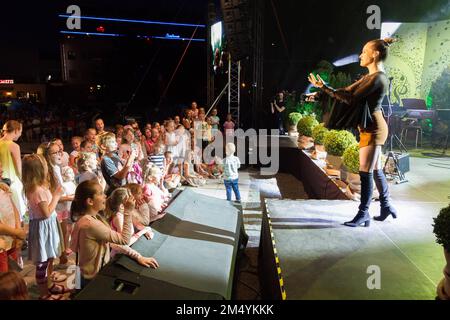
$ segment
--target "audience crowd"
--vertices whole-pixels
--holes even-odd
[[[141,236],[151,239],[153,235],[150,225],[155,221],[164,218],[164,210],[171,198],[171,192],[182,185],[196,187],[205,185],[208,179],[224,179],[227,191],[227,198],[231,201],[231,189],[236,192],[239,163],[238,158],[232,156],[235,150],[232,145],[224,161],[216,155],[207,161],[201,152],[220,135],[232,136],[235,125],[230,114],[222,124],[215,108],[208,117],[204,108],[198,108],[194,101],[182,114],[159,122],[147,123],[142,127],[134,120],[107,126],[101,118],[97,118],[91,126],[86,125],[86,121],[61,120],[60,116],[50,111],[38,116],[21,114],[14,120],[10,115],[2,114],[3,127],[0,145],[0,283],[2,293],[0,299],[28,299],[26,285],[17,272],[11,270],[11,260],[19,267],[23,264],[21,254],[23,248],[28,248],[28,257],[36,267],[35,279],[39,290],[39,300],[61,300],[70,290],[66,284],[67,275],[57,271],[70,263],[69,257],[76,255],[76,262],[81,273],[81,287],[85,286],[113,256],[120,253],[127,255],[145,267],[158,268],[158,262],[152,257],[145,257],[130,247]],[[34,153],[22,156],[19,140],[22,135],[26,141],[39,141],[40,145]],[[70,145],[63,144],[70,139]],[[231,162],[229,169],[225,166]],[[231,178],[227,180],[228,171]]]

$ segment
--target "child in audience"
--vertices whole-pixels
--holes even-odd
[[[63,191],[60,185],[56,187],[52,193],[49,188],[48,183],[48,167],[45,158],[40,155],[33,154],[24,156],[22,166],[24,191],[28,201],[30,223],[29,228],[29,257],[36,266],[36,281],[40,294],[39,299],[50,300],[57,300],[61,299],[61,295],[70,291],[61,285],[53,284],[49,289],[48,285],[48,276],[53,276],[53,259],[59,256],[60,252],[60,239],[58,228],[57,215],[55,209],[62,195]],[[59,282],[62,279],[52,279]]]
[[[94,144],[91,142],[87,140],[83,140],[80,145],[80,152],[94,152]]]
[[[106,186],[106,182],[100,170],[98,170],[98,164],[95,153],[90,152],[81,152],[79,155],[78,164],[78,168],[79,174],[76,178],[77,184],[89,180],[96,179],[105,190]]]
[[[115,231],[110,228],[109,223],[98,213],[105,210],[106,197],[99,183],[94,180],[88,180],[83,182],[77,187],[74,200],[71,207],[71,214],[72,220],[76,222],[72,235],[71,244],[71,250],[78,253],[78,262],[81,272],[81,287],[83,288],[100,270],[110,259],[110,243],[114,243],[122,245],[128,244],[133,233],[132,218],[132,212],[136,203],[132,196],[127,197],[124,203],[124,219],[122,231],[121,233]]]
[[[2,182],[0,182],[0,272],[8,272],[8,259],[11,259],[15,261],[20,265],[21,263],[20,250],[22,242],[26,237],[26,232],[21,227],[20,215],[12,201],[10,190],[8,186]]]
[[[82,138],[78,136],[74,136],[73,138],[72,136],[71,142],[73,150],[70,154],[69,157],[69,167],[70,165],[76,174],[78,173],[78,172],[76,163],[80,152],[81,152],[81,144],[83,140]]]
[[[195,172],[193,162],[192,164],[193,158],[193,151],[188,151],[186,157],[186,159],[184,163],[183,172],[183,178],[186,183],[191,186],[196,187],[202,186],[206,184],[206,180],[200,175]]]
[[[136,200],[136,209],[133,216],[133,224],[138,230],[142,230],[142,226],[148,226],[152,222],[163,218],[165,214],[158,211],[153,202],[151,198],[144,196],[143,187],[137,184],[129,184],[125,187],[130,190],[131,193]]]
[[[217,156],[215,156],[213,160],[207,165],[207,168],[208,172],[212,177],[217,179],[222,177],[223,173],[223,161]]]
[[[181,178],[179,167],[174,164],[173,156],[171,152],[167,151],[165,154],[166,166],[163,179],[164,181],[164,185],[169,191],[174,189],[180,186]]]
[[[224,183],[226,190],[227,200],[231,202],[231,190],[233,189],[237,202],[241,202],[241,198],[238,183],[238,177],[239,179],[238,170],[240,167],[240,162],[239,158],[234,155],[236,148],[234,143],[226,143],[226,156],[223,162],[224,172]]]
[[[105,217],[110,223],[111,229],[119,233],[122,233],[124,225],[124,213],[126,200],[130,195],[130,191],[126,188],[116,188],[107,199],[105,213]],[[130,247],[130,243],[122,245],[111,243],[111,250],[112,248],[111,256],[113,257],[115,254],[120,253],[127,255],[136,260],[140,264],[147,267],[157,268],[158,265],[156,260],[152,257],[144,257],[138,252]],[[144,231],[147,239],[152,239],[153,234],[148,226]],[[136,208],[131,215],[135,216]]]
[[[134,160],[126,178],[127,183],[142,183],[142,168],[140,163],[143,159],[143,155],[140,143],[135,143],[135,136],[134,131],[131,127],[127,127],[124,131],[122,138],[122,144],[120,145],[118,154],[123,163],[125,163],[131,154],[134,154]]]
[[[154,154],[149,157],[149,162],[156,166],[162,171],[164,171],[166,166],[165,158],[164,155],[164,151],[165,147],[162,143],[158,143],[154,148]]]
[[[63,182],[61,171],[61,167],[63,163],[63,152],[60,145],[55,140],[49,144],[45,150],[45,158],[47,162],[48,168],[49,186],[50,192],[54,192],[58,188],[62,188]],[[63,210],[64,210],[64,202],[71,201],[73,200],[73,196],[64,196],[64,195],[59,198],[59,203],[56,209],[57,214]],[[64,239],[61,239],[61,248],[62,252],[59,260],[59,264],[63,266],[67,265],[68,260],[65,249],[64,244]],[[67,221],[68,217],[64,217],[59,214],[58,217],[58,223],[60,223],[61,230],[63,235],[67,234]]]
[[[164,193],[160,188],[160,183],[162,176],[161,170],[157,166],[151,165],[147,169],[144,177],[145,183],[143,187],[144,196],[153,204],[157,212],[160,212],[166,207],[169,200],[169,195]]]
[[[224,126],[225,134],[226,137],[233,137],[234,135],[234,133],[235,123],[233,122],[231,113],[228,113],[226,119],[226,121],[223,126]]]
[[[97,179],[97,175],[93,172],[93,166],[95,169],[97,165],[97,161],[96,156],[93,152],[80,152],[77,164],[79,174],[76,178],[77,185],[83,182],[88,180]]]
[[[178,144],[177,144],[175,153],[172,153],[173,160],[175,165],[179,167],[178,168],[179,172],[181,172],[184,161],[184,159],[186,152],[189,148],[190,140],[189,132],[187,131],[183,125],[179,125],[176,130],[176,134],[179,138]]]
[[[66,248],[66,253],[68,256],[71,252],[69,246],[70,241],[70,237],[72,230],[72,222],[70,218],[70,213],[71,201],[63,202],[61,206],[58,203],[58,209],[61,211],[57,211],[59,222],[67,225],[61,229],[66,230],[65,235],[63,232],[64,240],[64,248]],[[69,196],[73,198],[75,194],[76,188],[75,179],[75,175],[73,169],[69,166],[65,166],[67,167],[63,167],[61,171],[63,180],[62,189],[63,187],[63,196]]]
[[[114,134],[106,134],[102,139],[102,144],[105,150],[105,153],[101,161],[101,171],[107,185],[106,190],[106,194],[109,195],[115,188],[120,187],[126,184],[126,180],[125,179],[134,162],[135,156],[133,152],[128,158],[124,165],[117,154],[117,143]]]
[[[177,133],[175,130],[175,125],[173,120],[170,120],[167,124],[166,129],[165,142],[166,150],[164,151],[168,151],[170,152],[175,156],[173,157],[178,157],[178,149],[177,147],[179,143],[181,138]]]
[[[64,167],[69,165],[69,158],[70,158],[69,154],[65,151],[64,152],[64,147],[63,143],[61,139],[54,139],[54,142],[59,146],[61,153],[62,151],[61,162],[61,167]]]
[[[29,297],[26,283],[23,278],[19,273],[15,272],[6,272],[4,273],[0,273],[0,300],[29,300]]]

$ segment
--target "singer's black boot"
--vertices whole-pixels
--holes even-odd
[[[397,218],[397,212],[395,208],[390,204],[389,190],[387,181],[385,176],[383,170],[374,170],[374,180],[380,196],[379,197],[381,209],[380,212],[380,216],[374,217],[374,220],[380,221],[384,221],[391,214],[394,219]]]
[[[373,189],[373,173],[364,172],[360,172],[361,186],[361,202],[359,207],[359,211],[352,221],[346,222],[343,224],[350,227],[359,227],[362,223],[366,227],[370,227],[370,219],[369,208],[372,197]]]

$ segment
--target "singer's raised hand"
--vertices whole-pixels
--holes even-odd
[[[319,76],[321,75],[317,75],[317,79],[315,75],[311,73],[310,74],[308,78],[309,81],[314,87],[321,88],[323,87],[324,83],[323,79]]]

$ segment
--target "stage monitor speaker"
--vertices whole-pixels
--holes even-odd
[[[402,174],[406,173],[410,171],[410,155],[407,153],[392,152],[393,156],[393,160],[397,163],[397,168]],[[389,170],[387,170],[391,173],[394,173],[393,168],[395,167],[395,163],[390,163]]]
[[[395,156],[397,156],[399,169],[404,173],[409,172],[410,170],[410,155],[407,153],[400,153]]]

